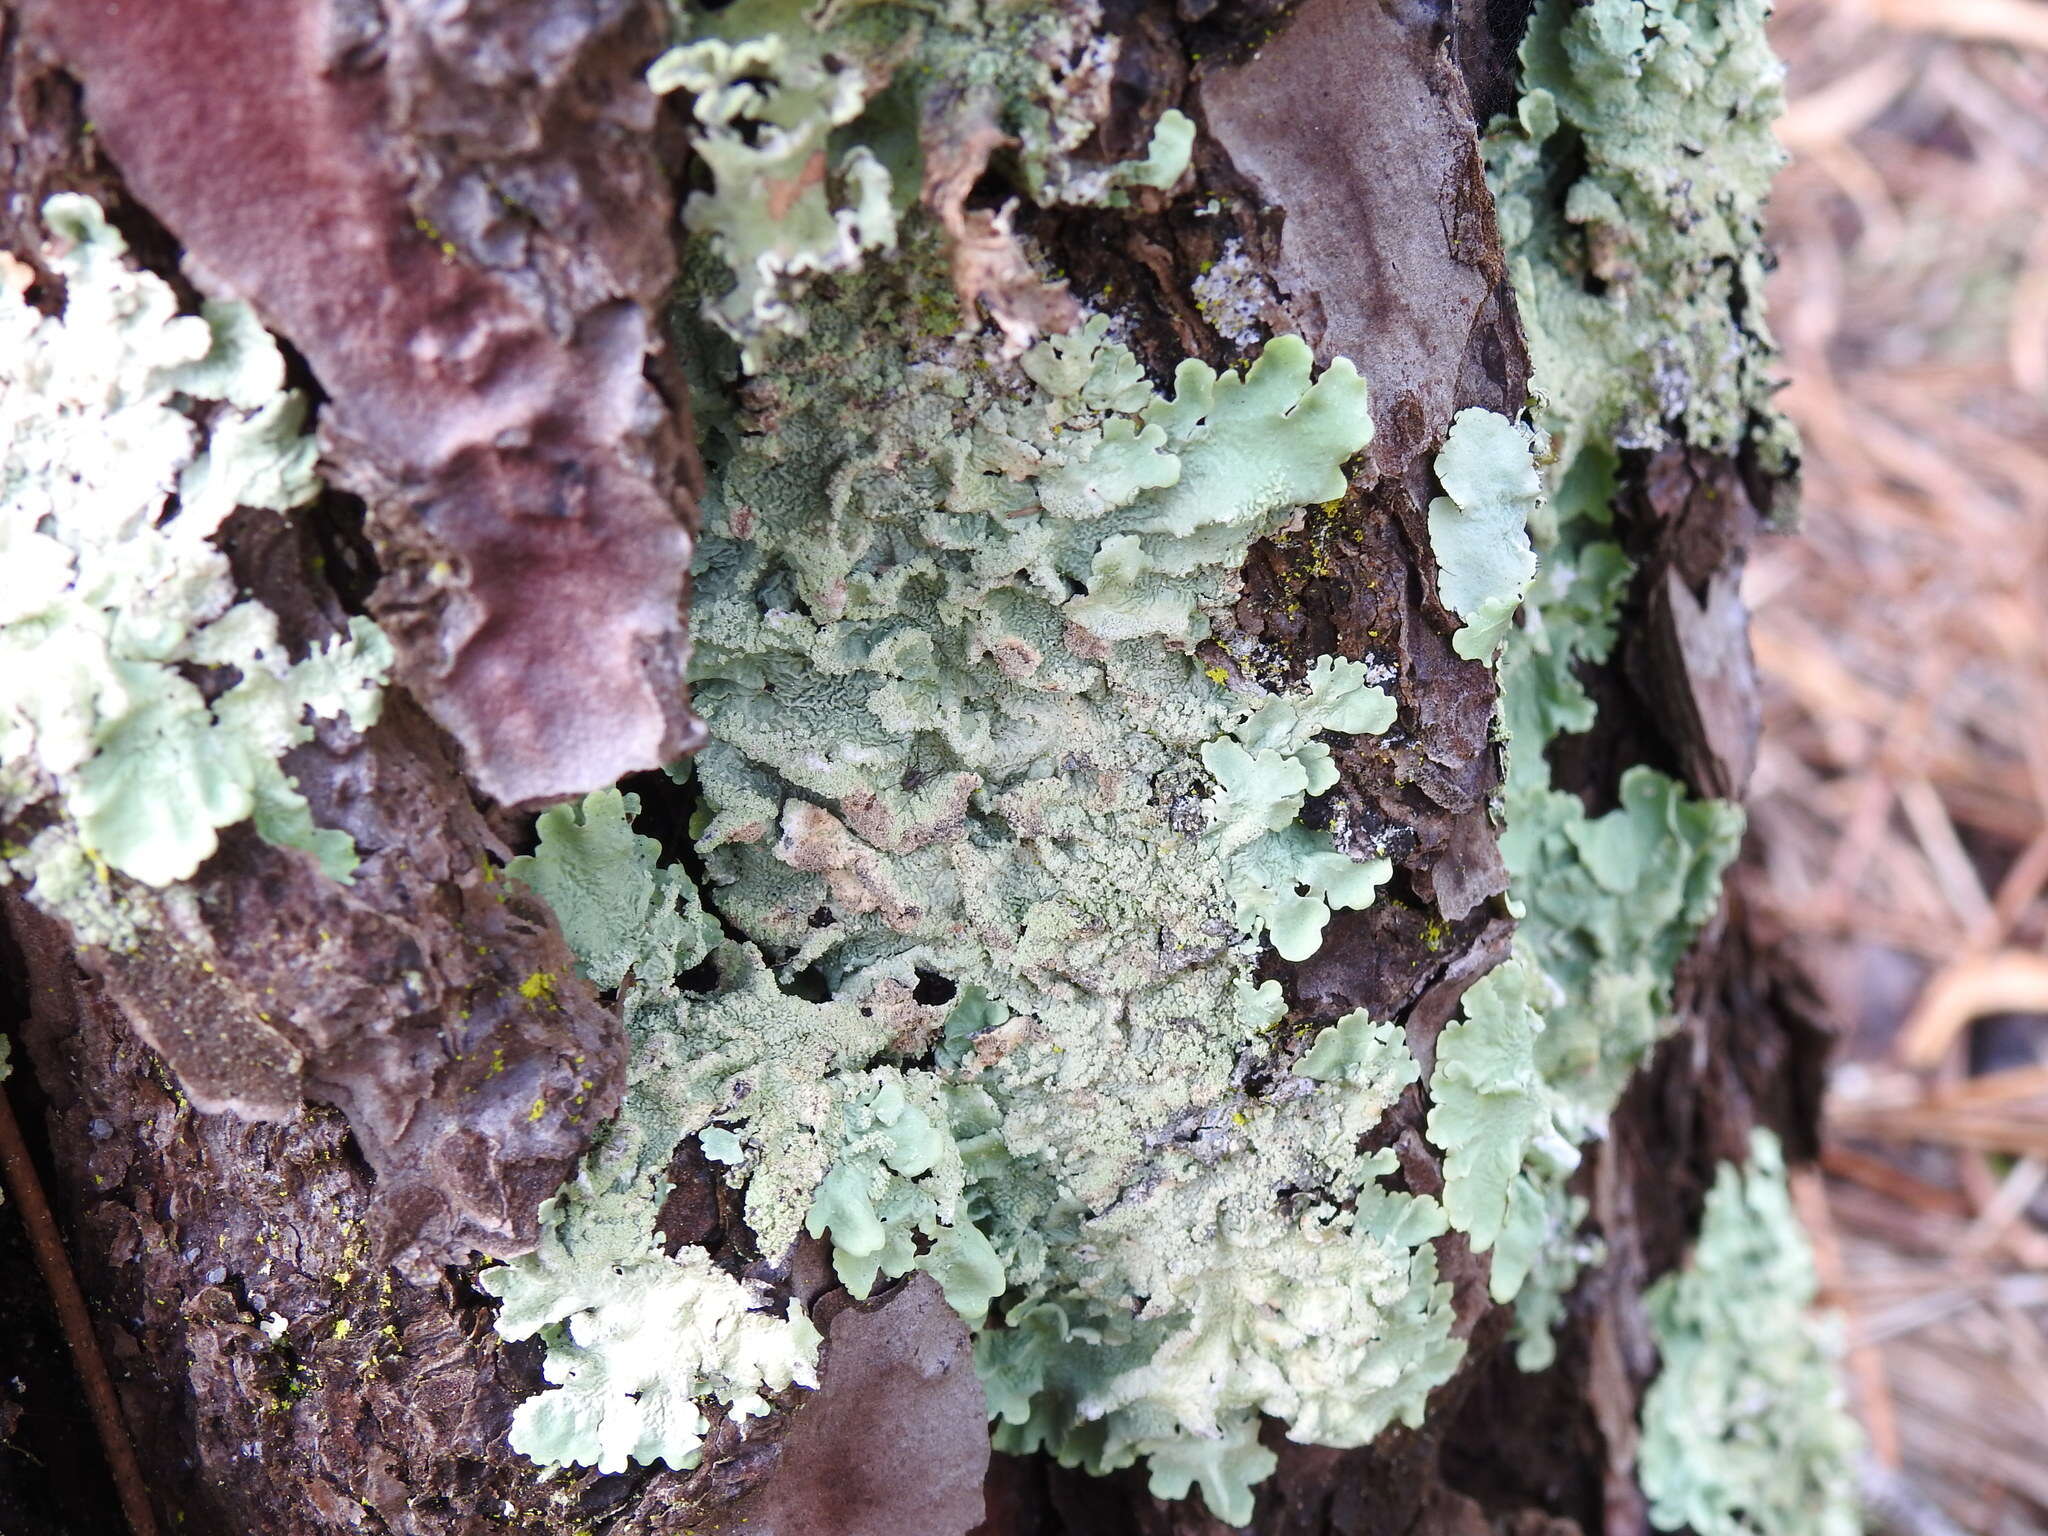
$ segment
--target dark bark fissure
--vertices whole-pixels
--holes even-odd
[[[340,1112],[278,1103],[268,1122],[199,1113],[123,1013],[168,1010],[161,974],[136,985],[78,959],[57,927],[9,894],[35,1090],[8,1089],[46,1130],[50,1177],[67,1195],[74,1253],[163,1508],[190,1535],[383,1529],[437,1535],[505,1528],[674,1531],[710,1511],[791,1536],[912,1496],[935,1536],[956,1536],[971,1495],[928,1461],[971,1412],[964,1360],[921,1361],[915,1291],[851,1307],[812,1243],[773,1276],[810,1302],[829,1337],[824,1389],[748,1433],[718,1421],[698,1472],[581,1473],[544,1483],[504,1443],[512,1406],[540,1386],[538,1346],[500,1342],[468,1267],[439,1265],[478,1240],[459,1223],[401,1277],[384,1270],[392,1227],[422,1219],[393,1195],[405,1175],[367,1160]],[[1326,653],[1396,664],[1402,729],[1336,747],[1343,780],[1312,812],[1353,849],[1385,848],[1398,875],[1374,908],[1336,915],[1321,953],[1299,966],[1269,958],[1297,1024],[1361,1007],[1403,1021],[1424,1068],[1465,987],[1505,956],[1512,930],[1488,806],[1498,784],[1491,674],[1451,653],[1426,550],[1429,462],[1455,409],[1520,410],[1528,370],[1472,134],[1511,103],[1525,0],[1371,6],[1118,0],[1104,22],[1126,40],[1101,146],[1107,159],[1137,154],[1161,108],[1178,104],[1202,122],[1194,193],[1131,213],[1025,210],[1019,220],[1082,294],[1138,317],[1132,346],[1157,377],[1191,354],[1224,368],[1243,353],[1189,298],[1192,281],[1236,243],[1271,282],[1276,320],[1366,368],[1380,431],[1349,497],[1252,553],[1237,622],[1285,677]],[[1279,1536],[1619,1536],[1645,1528],[1628,1463],[1637,1403],[1654,1365],[1636,1299],[1682,1252],[1716,1159],[1736,1155],[1759,1120],[1807,1145],[1826,1037],[1737,898],[1685,965],[1676,1007],[1683,1026],[1639,1077],[1578,1177],[1610,1256],[1573,1294],[1554,1367],[1530,1376],[1514,1366],[1506,1312],[1485,1298],[1486,1264],[1455,1234],[1439,1245],[1471,1356],[1420,1430],[1397,1429],[1355,1452],[1296,1446],[1267,1426],[1281,1468],[1261,1495],[1256,1529]],[[1605,809],[1623,767],[1647,761],[1712,794],[1739,791],[1753,679],[1686,672],[1701,627],[1740,625],[1731,579],[1774,489],[1753,467],[1680,450],[1623,464],[1619,527],[1639,567],[1614,661],[1589,677],[1601,724],[1553,749],[1556,781]],[[75,188],[107,200],[151,267],[175,275],[180,246],[150,215],[224,241],[200,183],[129,138],[166,205],[140,209],[87,125],[80,93],[0,7],[1,166],[8,188],[0,246],[32,252],[44,195]],[[369,607],[405,623],[421,558],[349,493],[332,490],[296,534],[252,524],[233,538],[238,573],[304,640]],[[0,1412],[0,1529],[113,1529],[89,1492],[90,1442],[65,1433],[53,1332],[30,1304],[16,1346],[24,1385]],[[1162,1504],[1135,1471],[1095,1480],[1035,1459],[994,1458],[984,1536],[1212,1536],[1223,1529],[1196,1500]],[[368,852],[439,825],[451,851],[506,848],[529,823],[474,807],[433,724],[402,703],[372,757],[413,787],[403,814],[357,831]],[[679,1154],[663,1231],[739,1265],[755,1257],[731,1193],[694,1154]],[[671,269],[678,119],[671,109],[634,154],[662,167],[660,246],[608,247],[645,304]],[[229,837],[212,890],[220,913],[307,898],[247,834]],[[346,825],[376,776],[320,741],[293,763],[323,825]],[[449,471],[343,438],[370,498],[391,500],[394,476],[429,514]],[[641,829],[689,864],[689,790],[644,773]],[[1381,1130],[1411,1189],[1441,1188],[1412,1088]],[[495,1187],[529,1213],[502,1251],[530,1239],[530,1209],[566,1168],[580,1130]],[[541,952],[566,971],[551,924],[532,914],[511,938],[515,971]],[[647,52],[652,6],[604,7],[630,54]],[[574,1024],[588,1050],[617,1049],[599,999],[578,997]],[[681,362],[659,349],[647,366],[677,432]],[[661,496],[694,488],[687,446],[662,439]],[[20,1272],[0,1209],[0,1297],[15,1297]],[[1286,123],[1266,118],[1266,95],[1321,68],[1322,86],[1285,91]],[[75,19],[52,27],[89,61],[105,53]],[[1406,181],[1386,174],[1385,140],[1421,168]],[[394,876],[382,900],[406,908],[423,892]],[[590,274],[551,270],[561,297]],[[263,1329],[272,1316],[292,1319],[279,1348]],[[458,708],[445,723],[486,739]]]

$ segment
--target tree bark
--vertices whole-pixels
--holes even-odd
[[[505,1440],[514,1407],[541,1386],[539,1346],[499,1339],[477,1269],[533,1245],[537,1210],[619,1096],[623,1034],[606,1001],[575,977],[552,916],[486,889],[475,868],[529,842],[521,808],[628,777],[671,857],[685,857],[687,800],[652,770],[695,740],[680,681],[684,569],[699,483],[681,358],[660,337],[692,168],[684,106],[637,87],[665,32],[653,4],[504,4],[456,35],[427,26],[428,5],[164,3],[143,8],[20,1],[0,8],[0,247],[32,259],[43,198],[64,189],[98,196],[148,265],[186,290],[250,297],[320,398],[329,493],[287,534],[237,522],[224,537],[240,577],[307,643],[367,608],[397,634],[405,690],[365,738],[324,731],[289,763],[323,823],[352,831],[365,865],[346,895],[241,827],[197,876],[199,937],[121,957],[87,949],[14,889],[5,895],[26,1070],[6,1086],[30,1122],[159,1512],[182,1534],[692,1530],[1072,1536],[1228,1530],[1198,1499],[1157,1500],[1137,1469],[1095,1479],[1039,1456],[991,1460],[964,1332],[922,1279],[858,1304],[839,1290],[816,1240],[757,1272],[807,1302],[826,1337],[821,1383],[747,1429],[719,1419],[698,1470],[577,1471],[545,1480]],[[1272,301],[1259,326],[1359,362],[1378,430],[1346,496],[1251,553],[1234,619],[1297,679],[1316,656],[1397,652],[1403,740],[1340,746],[1330,824],[1399,829],[1393,884],[1365,911],[1338,913],[1311,960],[1264,959],[1298,1021],[1366,1010],[1427,1047],[1513,940],[1493,807],[1502,786],[1492,671],[1455,653],[1426,527],[1435,459],[1457,411],[1522,412],[1530,363],[1479,145],[1485,123],[1515,106],[1521,4],[1121,0],[1100,21],[1121,42],[1100,157],[1133,158],[1168,105],[1200,124],[1191,182],[1122,209],[1022,206],[1015,222],[1076,294],[1126,317],[1130,345],[1156,380],[1190,356],[1227,369],[1242,350],[1189,296],[1240,245]],[[1675,1027],[1574,1176],[1607,1255],[1572,1291],[1553,1366],[1524,1373],[1465,1236],[1437,1240],[1467,1357],[1423,1422],[1351,1451],[1298,1445],[1267,1424],[1280,1469],[1262,1488],[1252,1528],[1278,1536],[1620,1536],[1649,1529],[1632,1462],[1639,1402],[1656,1367],[1640,1296],[1683,1257],[1714,1170],[1764,1124],[1809,1150],[1826,1039],[1791,972],[1743,904],[1740,879],[1677,975]],[[1611,657],[1584,674],[1599,720],[1551,755],[1555,784],[1606,810],[1624,768],[1650,763],[1702,794],[1740,797],[1755,707],[1738,606],[1714,608],[1725,664],[1709,668],[1699,593],[1726,592],[1790,472],[1678,438],[1621,452],[1615,533],[1636,564]],[[10,1248],[0,1247],[0,1283],[28,1321],[6,1349],[37,1385],[0,1418],[10,1444],[51,1447],[52,1337]],[[683,1159],[663,1230],[739,1264],[750,1249],[735,1199],[701,1158]],[[0,1453],[0,1516],[55,1533],[114,1528],[62,1484],[77,1473]],[[550,437],[447,453],[453,421],[538,378]],[[559,197],[508,258],[462,188],[522,176]],[[1415,1194],[1443,1191],[1417,1084],[1376,1132]],[[505,354],[467,379],[422,373],[418,336],[493,335]],[[489,574],[458,613],[428,589],[427,568],[453,550]],[[531,513],[571,480],[598,510],[571,534]],[[559,1007],[520,1011],[521,977],[561,975]],[[257,1039],[251,997],[283,995],[285,1023]],[[508,1048],[511,1072],[486,1076],[480,1043]],[[981,183],[971,203],[993,209],[1019,189]]]

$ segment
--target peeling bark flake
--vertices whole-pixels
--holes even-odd
[[[366,497],[385,575],[370,605],[400,649],[402,679],[464,747],[471,778],[497,800],[516,805],[588,791],[692,751],[702,735],[683,690],[692,464],[687,425],[643,375],[660,333],[654,316],[673,269],[674,196],[651,152],[656,102],[638,77],[664,37],[658,8],[641,0],[600,0],[573,10],[532,0],[456,9],[407,0],[376,8],[340,0],[285,6],[261,0],[27,0],[27,18],[84,86],[88,116],[133,193],[186,247],[188,275],[209,294],[244,298],[303,354],[329,398],[320,421],[329,477]]]
[[[1310,0],[1247,63],[1207,74],[1199,88],[1208,130],[1271,207],[1286,213],[1276,276],[1300,330],[1322,360],[1342,354],[1356,360],[1372,389],[1377,431],[1371,454],[1382,475],[1396,475],[1415,454],[1441,441],[1456,408],[1475,404],[1514,415],[1522,405],[1528,375],[1463,79],[1449,55],[1447,9]]]

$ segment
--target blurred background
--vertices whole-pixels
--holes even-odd
[[[1782,0],[1774,31],[1789,71],[1789,108],[1780,132],[1791,159],[1773,201],[1777,269],[1770,308],[1793,381],[1781,398],[1806,437],[1806,488],[1801,536],[1767,540],[1747,577],[1767,715],[1753,811],[1748,894],[1782,925],[1845,1035],[1831,1092],[1823,1170],[1800,1188],[1829,1303],[1845,1318],[1849,1385],[1879,1467],[1905,1471],[1890,1524],[1903,1533],[2048,1534],[2048,410],[2048,5],[2038,0]]]

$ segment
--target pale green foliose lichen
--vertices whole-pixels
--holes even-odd
[[[1162,396],[1099,319],[1005,364],[902,328],[901,281],[940,276],[912,244],[910,275],[866,272],[806,306],[807,366],[754,384],[755,410],[714,436],[695,596],[695,701],[714,737],[695,763],[703,904],[735,938],[698,926],[698,897],[627,830],[618,796],[543,817],[541,848],[514,872],[550,895],[594,980],[618,983],[634,1045],[626,1109],[560,1200],[549,1244],[494,1274],[545,1299],[519,1315],[560,1350],[585,1348],[576,1235],[631,1192],[639,1263],[664,1264],[652,1229],[671,1155],[689,1137],[738,1186],[763,1255],[778,1258],[803,1230],[830,1238],[840,1278],[855,1294],[918,1267],[973,1321],[998,1444],[1105,1471],[1145,1459],[1162,1495],[1199,1490],[1223,1517],[1242,1521],[1273,1459],[1256,1438],[1261,1413],[1314,1444],[1355,1445],[1420,1413],[1462,1355],[1430,1241],[1446,1228],[1435,1201],[1384,1189],[1394,1155],[1355,1150],[1418,1071],[1397,1028],[1355,1015],[1326,1028],[1296,1063],[1271,1030],[1283,1013],[1277,985],[1251,983],[1261,931],[1295,954],[1312,953],[1331,905],[1363,905],[1386,875],[1385,861],[1353,862],[1298,821],[1308,796],[1331,785],[1330,734],[1384,731],[1395,706],[1357,663],[1326,657],[1293,688],[1218,685],[1194,654],[1228,606],[1249,544],[1346,490],[1342,467],[1372,436],[1364,384],[1341,359],[1315,378],[1306,346],[1283,336],[1240,377],[1184,362]],[[589,1462],[599,1446],[527,1424],[518,1444]],[[703,1350],[679,1363],[686,1384],[746,1382]],[[597,848],[609,879],[572,872]]]
[[[1176,109],[1161,114],[1143,157],[1105,166],[1077,158],[1106,107],[1118,44],[1100,33],[1092,4],[1046,7],[1005,0],[956,0],[943,7],[870,0],[839,6],[812,0],[739,0],[716,8],[680,2],[672,8],[680,40],[648,69],[652,90],[691,96],[692,146],[712,183],[686,197],[682,221],[727,268],[727,287],[703,299],[702,314],[736,342],[745,371],[763,370],[780,341],[804,334],[803,295],[821,275],[848,273],[896,244],[899,223],[921,191],[923,115],[935,95],[958,107],[960,116],[937,129],[941,138],[989,127],[1014,149],[1023,186],[1035,202],[1126,205],[1132,188],[1169,189],[1190,164],[1195,123]]]
[[[1791,1204],[1780,1145],[1768,1131],[1755,1131],[1746,1165],[1723,1164],[1707,1197],[1706,1211],[1689,1264],[1652,1285],[1644,1298],[1662,1367],[1642,1400],[1639,1470],[1653,1525],[1665,1531],[1690,1530],[1700,1536],[1858,1536],[1855,1466],[1861,1447],[1834,1365],[1836,1337],[1812,1312],[1817,1286],[1808,1246]]]
[[[1623,775],[1617,807],[1595,818],[1577,797],[1552,790],[1544,751],[1557,736],[1590,730],[1595,711],[1573,668],[1606,661],[1633,567],[1607,532],[1618,448],[1659,448],[1673,436],[1720,453],[1751,447],[1769,473],[1789,465],[1791,434],[1769,404],[1774,347],[1761,318],[1763,201],[1780,156],[1769,127],[1781,104],[1781,70],[1764,37],[1765,0],[1597,0],[1581,6],[1543,0],[1520,48],[1523,93],[1514,119],[1496,119],[1484,146],[1553,462],[1549,501],[1527,520],[1541,563],[1500,660],[1504,732],[1510,749],[1501,844],[1520,916],[1515,961],[1525,974],[1483,984],[1439,1053],[1431,1134],[1447,1151],[1447,1208],[1482,1250],[1492,1244],[1494,1297],[1517,1302],[1518,1357],[1526,1369],[1547,1365],[1566,1290],[1601,1248],[1578,1232],[1586,1205],[1566,1187],[1572,1161],[1558,1152],[1600,1136],[1628,1078],[1666,1031],[1675,962],[1712,912],[1743,823],[1737,807],[1689,799],[1678,784],[1644,767]]]
[[[641,1190],[578,1184],[542,1206],[541,1244],[532,1256],[482,1272],[479,1283],[502,1300],[496,1326],[508,1339],[543,1335],[548,1345],[543,1371],[550,1388],[518,1406],[510,1433],[513,1448],[544,1466],[591,1464],[608,1473],[659,1460],[680,1471],[696,1466],[709,1424],[700,1402],[714,1398],[740,1421],[769,1412],[768,1392],[816,1384],[817,1332],[792,1300],[783,1318],[769,1310],[765,1290],[714,1267],[704,1250],[684,1245],[671,1257],[649,1228]],[[652,1191],[658,1202],[667,1190],[657,1182]]]
[[[1670,1028],[1671,979],[1680,958],[1718,905],[1721,875],[1735,855],[1744,822],[1738,806],[1690,798],[1679,783],[1644,766],[1623,773],[1617,807],[1593,817],[1578,796],[1552,789],[1545,750],[1556,736],[1590,728],[1594,709],[1573,668],[1607,660],[1631,566],[1619,547],[1606,539],[1611,462],[1591,450],[1561,480],[1543,515],[1533,520],[1544,560],[1500,660],[1503,731],[1509,751],[1501,846],[1519,916],[1514,959],[1468,992],[1463,1021],[1447,1028],[1439,1044],[1428,1134],[1446,1153],[1446,1209],[1479,1251],[1492,1250],[1491,1294],[1517,1306],[1518,1360],[1536,1370],[1552,1359],[1551,1329],[1582,1266],[1599,1258],[1599,1245],[1577,1233],[1585,1203],[1566,1188],[1581,1146],[1601,1136],[1628,1080]]]
[[[630,830],[636,798],[607,789],[541,816],[539,848],[506,868],[549,900],[589,979],[603,988],[623,987],[632,1052],[625,1106],[574,1181],[543,1206],[540,1243],[533,1253],[483,1272],[478,1283],[502,1300],[496,1327],[507,1338],[543,1337],[549,1389],[519,1406],[510,1433],[514,1448],[545,1466],[584,1464],[621,1472],[630,1460],[696,1466],[708,1423],[699,1403],[714,1398],[740,1419],[768,1412],[767,1393],[816,1383],[817,1333],[793,1302],[780,1318],[768,1309],[765,1288],[716,1268],[704,1250],[682,1244],[670,1255],[654,1219],[669,1191],[668,1163],[686,1135],[709,1128],[709,1115],[690,1116],[690,1084],[671,1081],[682,1070],[712,1084],[750,1054],[744,1041],[721,1057],[670,1037],[684,1002],[675,981],[724,942],[718,924],[703,913],[686,874],[657,864],[658,844]],[[740,1161],[744,1151],[727,1132],[724,1161]]]
[[[1529,430],[1493,412],[1470,407],[1458,413],[1433,467],[1445,494],[1430,501],[1427,521],[1442,603],[1465,622],[1453,637],[1453,649],[1464,659],[1491,660],[1504,639],[1537,569],[1527,530],[1543,499]]]
[[[1445,1206],[1448,1218],[1481,1252],[1494,1247],[1508,1223],[1518,1179],[1526,1165],[1553,1174],[1568,1174],[1580,1162],[1576,1147],[1559,1124],[1562,1108],[1538,1064],[1536,1047],[1545,1029],[1541,1006],[1550,1003],[1548,980],[1538,968],[1518,954],[1480,980],[1465,995],[1462,1017],[1439,1036],[1437,1069],[1431,1083],[1430,1137],[1445,1150]]]
[[[1765,263],[1761,218],[1771,178],[1784,158],[1770,128],[1782,105],[1782,70],[1765,37],[1769,0],[1541,0],[1520,49],[1523,92],[1514,117],[1494,120],[1483,146],[1538,389],[1548,400],[1541,417],[1567,463],[1585,447],[1659,448],[1673,433],[1699,448],[1731,453],[1751,438],[1773,472],[1790,460],[1791,433],[1770,405],[1775,348],[1762,316]]]
[[[611,789],[594,792],[577,806],[557,806],[538,817],[539,852],[510,860],[504,872],[540,893],[555,912],[583,973],[601,990],[617,989],[636,971],[654,978],[671,977],[701,961],[723,936],[717,922],[703,912],[693,885],[682,871],[658,865],[659,843],[631,831],[630,821],[639,811],[638,796]]]
[[[1775,79],[1751,1],[1541,7],[1525,48],[1522,118],[1493,128],[1488,153],[1542,393],[1539,434],[1482,411],[1461,414],[1441,455],[1430,529],[1460,655],[1499,662],[1509,763],[1502,843],[1522,924],[1513,961],[1477,986],[1439,1043],[1430,1132],[1447,1153],[1445,1206],[1381,1188],[1389,1159],[1349,1151],[1415,1072],[1395,1033],[1355,1015],[1325,1029],[1305,1055],[1281,1043],[1282,998],[1248,971],[1260,939],[1292,959],[1313,953],[1332,909],[1371,900],[1386,864],[1347,859],[1300,818],[1333,773],[1327,737],[1386,729],[1393,707],[1356,664],[1329,657],[1292,688],[1267,689],[1198,664],[1250,542],[1345,489],[1341,465],[1369,436],[1362,383],[1341,363],[1316,380],[1298,343],[1281,337],[1241,379],[1187,363],[1160,393],[1098,319],[1008,362],[930,325],[947,289],[944,248],[918,211],[920,92],[942,78],[1012,135],[1026,192],[1040,202],[1103,200],[1178,176],[1186,134],[1169,115],[1145,161],[1113,168],[1079,162],[1114,55],[1070,14],[962,5],[916,23],[888,4],[834,12],[829,62],[796,0],[749,0],[693,21],[693,42],[753,49],[733,132],[796,164],[760,122],[811,135],[800,173],[816,248],[840,251],[829,288],[780,267],[722,311],[751,278],[696,284],[754,380],[739,413],[710,347],[699,346],[712,480],[698,578],[696,697],[715,738],[698,763],[700,896],[643,852],[634,889],[696,936],[644,970],[621,959],[611,913],[585,938],[597,979],[620,978],[637,1050],[629,1107],[585,1176],[634,1193],[647,1229],[672,1152],[689,1139],[736,1184],[769,1258],[806,1230],[825,1239],[852,1290],[923,1267],[973,1321],[1000,1444],[1104,1471],[1144,1458],[1162,1495],[1194,1489],[1235,1520],[1270,1463],[1255,1426],[1268,1413],[1304,1441],[1353,1445],[1420,1410],[1460,1357],[1429,1239],[1452,1223],[1492,1254],[1494,1295],[1517,1303],[1522,1364],[1540,1367],[1576,1273],[1600,1254],[1569,1176],[1669,1021],[1673,967],[1713,909],[1741,817],[1637,768],[1602,815],[1552,788],[1543,749],[1594,720],[1574,668],[1606,660],[1632,567],[1607,530],[1617,446],[1691,443],[1782,454],[1752,295]],[[888,176],[896,247],[855,264],[831,169],[862,145]],[[781,173],[736,161],[729,208],[700,213],[701,249],[730,258]],[[761,366],[776,335],[806,339],[779,369]]]
[[[89,198],[63,194],[46,204],[51,265],[67,285],[64,312],[46,317],[26,301],[21,266],[0,294],[0,603],[0,817],[39,828],[1,867],[29,880],[36,901],[72,920],[82,943],[131,944],[137,919],[108,872],[158,886],[188,878],[216,847],[218,830],[248,818],[267,841],[308,851],[333,878],[348,879],[356,857],[346,834],[318,828],[279,759],[313,734],[312,719],[345,716],[360,730],[375,721],[392,652],[380,630],[358,618],[348,634],[294,663],[279,638],[275,614],[238,592],[214,534],[237,507],[288,511],[318,492],[303,397],[285,389],[283,357],[245,305],[209,302],[201,315],[181,315],[169,285],[127,262],[125,243]],[[227,687],[201,690],[208,675],[229,679]]]
[[[785,30],[731,40],[713,35],[676,46],[651,65],[647,78],[653,90],[692,92],[696,154],[711,171],[713,188],[690,193],[683,212],[685,227],[706,238],[734,275],[732,290],[706,304],[706,313],[745,347],[749,368],[760,365],[757,339],[772,332],[795,334],[801,317],[790,301],[817,274],[850,270],[868,251],[893,245],[897,231],[890,173],[867,146],[855,144],[834,158],[827,145],[834,130],[859,116],[874,88],[859,60],[832,47],[829,35],[802,24],[793,7]]]
[[[1453,641],[1467,657],[1499,657],[1501,735],[1507,744],[1507,783],[1501,797],[1501,850],[1519,923],[1512,959],[1466,992],[1463,1015],[1439,1038],[1427,1131],[1444,1154],[1444,1207],[1453,1226],[1493,1255],[1492,1298],[1515,1303],[1520,1363],[1534,1371],[1551,1361],[1550,1333],[1579,1270],[1599,1257],[1599,1244],[1578,1234],[1586,1203],[1567,1189],[1584,1143],[1603,1136],[1626,1083],[1669,1028],[1670,974],[1720,899],[1720,877],[1741,839],[1741,810],[1717,801],[1693,801],[1676,781],[1645,767],[1623,772],[1618,808],[1593,818],[1579,797],[1553,790],[1544,753],[1554,738],[1593,726],[1593,705],[1574,668],[1608,660],[1631,562],[1604,534],[1611,519],[1612,458],[1587,448],[1545,499],[1525,431],[1497,415],[1461,411],[1437,467],[1447,493],[1429,511],[1445,602],[1472,621]]]
[[[1170,189],[1190,165],[1195,137],[1195,122],[1177,109],[1167,109],[1156,123],[1144,157],[1107,166],[1082,167],[1065,158],[1042,155],[1027,159],[1027,185],[1035,201],[1043,203],[1092,204],[1117,207],[1129,205],[1129,188]]]
[[[1142,159],[1112,168],[1111,177],[1114,184],[1121,186],[1139,186],[1162,190],[1171,188],[1186,171],[1191,161],[1196,132],[1194,121],[1177,109],[1168,108],[1156,123],[1146,154]]]
[[[1297,819],[1308,797],[1333,788],[1339,775],[1322,733],[1379,734],[1393,724],[1397,706],[1382,689],[1366,686],[1364,664],[1326,656],[1309,668],[1306,697],[1273,696],[1222,738],[1202,745],[1200,759],[1220,789],[1208,802],[1209,829],[1204,850],[1223,866],[1239,925],[1249,935],[1267,932],[1281,957],[1300,962],[1317,951],[1331,910],[1368,907],[1393,867],[1387,858],[1356,862],[1334,848],[1327,835],[1303,827]]]

